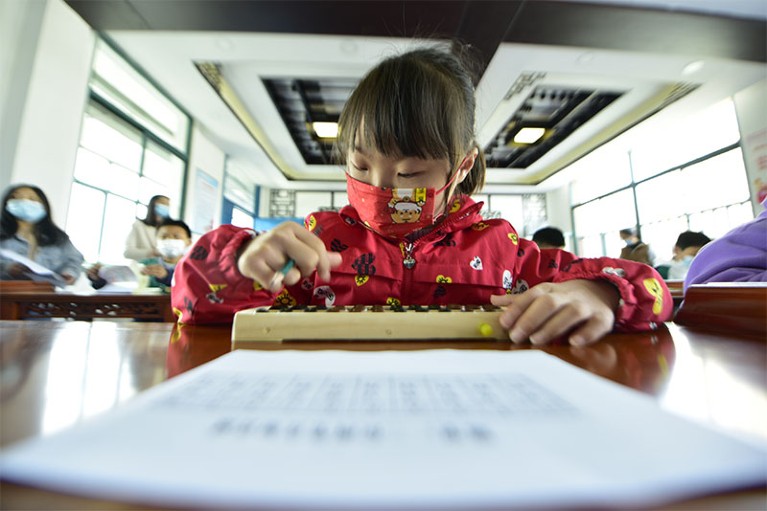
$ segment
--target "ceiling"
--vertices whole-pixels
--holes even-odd
[[[343,189],[343,175],[336,166],[325,163],[329,143],[309,136],[300,118],[332,116],[352,86],[376,61],[424,41],[446,41],[454,37],[473,46],[480,75],[477,85],[477,139],[490,158],[487,187],[499,191],[542,191],[556,186],[559,170],[620,134],[622,143],[630,143],[631,127],[639,124],[646,130],[707,107],[767,76],[767,3],[763,0],[592,0],[588,3],[574,0],[425,1],[115,0],[69,0],[65,1],[95,29],[104,33],[138,66],[194,117],[204,134],[228,154],[230,165],[266,186],[296,189]],[[535,148],[511,143],[516,128],[533,118],[557,122],[557,141],[547,135]],[[321,109],[300,108],[302,97]]]

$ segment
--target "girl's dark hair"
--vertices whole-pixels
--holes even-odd
[[[474,130],[475,120],[475,92],[471,73],[464,61],[467,50],[454,43],[452,53],[433,47],[421,48],[384,60],[369,72],[356,87],[343,109],[339,121],[339,133],[335,148],[335,158],[345,166],[347,157],[358,142],[374,149],[386,156],[447,159],[454,171],[469,151],[476,147],[479,153],[470,172],[457,188],[458,192],[470,195],[480,190],[484,183],[486,167],[483,152],[477,143]]]
[[[61,229],[54,224],[51,217],[51,210],[47,197],[39,187],[27,184],[17,184],[9,186],[5,191],[2,198],[2,212],[0,212],[0,240],[10,238],[16,234],[18,227],[18,220],[6,210],[7,203],[11,198],[14,192],[22,188],[27,188],[33,190],[41,200],[46,212],[46,216],[34,225],[33,232],[39,246],[45,246],[57,244],[65,241],[69,239],[68,235]]]
[[[155,209],[157,203],[159,199],[168,199],[168,197],[163,195],[154,195],[150,200],[147,209],[146,217],[140,220],[147,225],[157,227],[161,224],[164,219],[157,220],[157,215]]]

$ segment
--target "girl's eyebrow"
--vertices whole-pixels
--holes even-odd
[[[354,152],[356,152],[361,154],[365,157],[366,153],[364,149],[360,146],[355,145],[354,148]]]

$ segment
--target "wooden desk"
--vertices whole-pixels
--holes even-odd
[[[226,327],[181,327],[165,323],[153,323],[46,321],[0,321],[0,361],[3,377],[0,381],[0,448],[26,438],[55,432],[105,411],[172,376],[216,358],[230,350],[230,329]],[[767,412],[767,346],[762,339],[751,337],[724,337],[670,324],[651,334],[612,335],[591,347],[548,346],[543,350],[585,369],[653,396],[663,408],[688,418],[722,427],[737,435],[767,439],[764,417]],[[105,510],[147,509],[139,505],[86,499],[7,483],[0,484],[0,508],[10,510],[96,509]],[[509,350],[526,349],[504,341],[454,342],[356,342],[264,344],[263,349],[293,349],[406,350],[444,348]],[[677,503],[662,509],[764,509],[767,505],[764,489],[752,489]]]
[[[169,294],[92,294],[60,293],[54,291],[38,292],[9,290],[0,292],[0,319],[7,320],[38,318],[65,318],[79,320],[90,320],[100,318],[130,318],[148,321],[175,322],[176,318],[172,311]]]

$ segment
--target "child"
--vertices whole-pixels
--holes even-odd
[[[475,97],[471,77],[457,56],[435,49],[419,49],[385,60],[366,75],[352,94],[341,115],[337,150],[345,169],[350,205],[340,211],[309,214],[304,227],[288,221],[261,235],[226,224],[204,236],[178,266],[172,302],[182,323],[230,323],[236,311],[251,307],[279,304],[349,305],[354,304],[494,304],[504,307],[500,320],[514,342],[546,343],[565,333],[575,346],[593,342],[611,330],[645,330],[670,318],[672,302],[668,291],[655,271],[646,265],[612,259],[581,259],[561,250],[540,251],[534,243],[521,239],[507,220],[483,220],[478,213],[483,206],[468,197],[484,183],[485,162],[474,136]],[[416,204],[419,214],[406,217],[395,214],[399,203]]]
[[[672,260],[664,264],[657,266],[656,269],[663,278],[667,280],[684,280],[687,273],[694,258],[704,245],[705,246],[712,240],[702,232],[694,232],[688,230],[679,234],[673,249],[673,255]]]
[[[167,219],[157,228],[157,235],[156,248],[161,257],[158,261],[153,260],[142,268],[141,273],[150,276],[149,287],[170,288],[176,265],[191,244],[191,230],[185,222],[178,220]]]
[[[564,249],[565,245],[564,235],[560,229],[553,227],[545,227],[538,230],[533,234],[532,241],[537,244],[539,248],[544,249],[554,248],[559,249]]]

